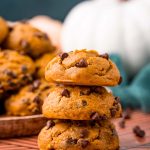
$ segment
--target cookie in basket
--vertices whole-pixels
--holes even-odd
[[[6,100],[5,105],[6,111],[8,115],[19,116],[25,116],[29,115],[40,114],[41,112],[41,107],[45,98],[46,98],[50,91],[52,85],[49,84],[43,80],[36,80],[30,85],[28,85],[20,89],[20,91],[16,94],[12,95],[9,99]]]
[[[4,43],[4,47],[10,49],[16,50],[20,53],[24,54],[28,54],[30,56],[34,58],[36,58],[43,54],[47,52],[53,51],[54,49],[50,40],[46,34],[39,30],[33,27],[27,23],[17,23],[12,29],[8,35]]]
[[[19,88],[23,85],[27,84],[28,82],[32,81],[32,76],[35,71],[35,66],[32,60],[27,56],[20,55],[18,52],[9,50],[3,50],[5,51],[0,51],[0,96],[7,92],[7,91],[11,90],[15,90]]]
[[[5,20],[1,17],[0,18],[0,43],[5,39],[8,33],[8,26]]]
[[[57,56],[58,53],[59,55],[60,50],[55,50],[55,51],[51,53],[47,53],[43,55],[39,58],[36,60],[35,65],[36,63],[37,73],[37,77],[41,78],[45,78],[45,68],[49,61],[50,61],[56,56]]]

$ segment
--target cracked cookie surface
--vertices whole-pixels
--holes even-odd
[[[111,118],[116,118],[121,116],[122,112],[121,106],[118,97],[115,97],[110,93],[103,87],[98,87],[74,86],[70,86],[57,85],[57,86],[52,88],[51,92],[47,98],[46,98],[42,107],[42,111],[44,116],[48,118],[66,119],[77,120],[103,120]]]
[[[8,33],[8,27],[6,22],[1,16],[0,19],[0,43],[5,39]]]
[[[19,53],[14,51],[9,50],[5,50],[0,52],[0,95],[1,95],[6,92],[10,90],[15,90],[19,88],[20,88],[20,86],[24,85],[30,81],[32,80],[32,74],[33,74],[35,70],[35,66],[32,60],[27,56],[20,55]]]
[[[20,90],[17,94],[12,95],[10,98],[5,101],[5,105],[6,111],[8,115],[21,116],[25,116],[29,115],[40,114],[41,112],[41,107],[43,103],[44,100],[50,92],[52,85],[48,84],[46,81],[42,80],[35,80],[33,83],[22,88]]]
[[[115,127],[108,121],[102,122],[99,124],[94,122],[84,121],[74,121],[76,122],[70,121],[54,121],[50,120],[47,122],[47,126],[42,129],[38,137],[38,143],[40,150],[118,150],[119,148],[119,143],[118,136],[116,132]]]
[[[78,50],[75,51],[67,53],[63,53],[60,55],[56,57],[48,63],[47,68],[46,66],[45,76],[47,80],[48,81],[66,84],[77,85],[87,85],[106,86],[113,86],[119,84],[120,78],[120,74],[115,64],[110,60],[108,55],[107,54],[103,55],[99,55],[96,51]]]
[[[47,35],[39,30],[26,23],[18,23],[12,28],[6,39],[4,43],[4,47],[7,49],[11,49],[16,50],[20,53],[29,55],[35,58],[39,57],[40,55],[50,51],[54,50],[54,47],[53,47],[51,42]]]

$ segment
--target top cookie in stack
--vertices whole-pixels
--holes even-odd
[[[74,85],[79,85],[98,86],[114,86],[120,83],[120,74],[115,64],[110,60],[108,54],[100,55],[95,51],[77,50],[76,51],[68,53],[64,53],[56,57],[51,61],[49,63],[46,68],[45,76],[48,82],[49,81],[59,83]]]

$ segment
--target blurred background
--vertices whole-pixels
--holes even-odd
[[[0,9],[0,15],[6,19],[13,21],[19,20],[25,18],[30,18],[37,15],[48,15],[56,19],[63,21],[68,12],[70,11],[72,7],[83,0],[43,0],[45,1],[41,0],[1,0]]]
[[[150,112],[150,10],[150,0],[88,0],[90,1],[82,0],[14,0],[1,0],[0,9],[0,15],[7,20],[14,21],[31,18],[30,23],[35,27],[47,33],[51,39],[54,46],[58,49],[68,52],[75,49],[94,49],[101,53],[108,53],[111,59],[115,62],[119,69],[123,78],[123,81],[121,85],[115,88],[111,88],[115,95],[121,97],[121,102],[124,107],[131,107],[141,109],[146,112]],[[50,17],[35,17],[40,15],[45,15]]]

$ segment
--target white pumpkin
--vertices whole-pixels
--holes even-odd
[[[116,53],[120,55],[123,61],[124,66],[130,75],[137,73],[144,65],[150,62],[150,0],[93,0],[91,1],[85,1],[73,8],[65,20],[63,27],[61,45],[62,43],[62,47],[65,51],[69,51],[75,49],[83,49],[81,48],[94,49],[99,50],[100,53],[106,52],[111,53]]]

